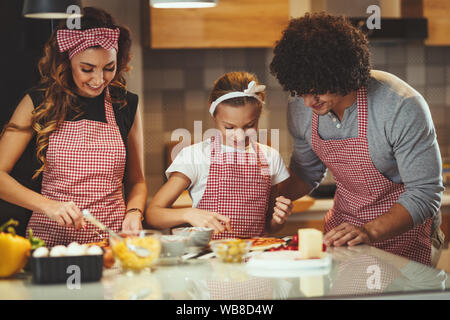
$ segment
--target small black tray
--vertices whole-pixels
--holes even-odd
[[[31,262],[32,278],[34,283],[44,284],[49,283],[65,283],[75,272],[73,267],[68,269],[71,266],[78,266],[80,273],[80,282],[91,282],[98,281],[102,278],[103,264],[103,255],[84,255],[82,256],[47,257],[34,258],[36,257],[31,257]]]

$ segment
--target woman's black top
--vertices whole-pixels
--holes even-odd
[[[25,186],[37,192],[41,191],[42,173],[37,180],[32,180],[33,173],[41,166],[36,157],[36,137],[34,136],[11,172],[12,177]],[[127,138],[135,119],[139,97],[135,94],[127,91],[125,97],[127,105],[121,108],[118,104],[113,103],[113,108],[116,122],[119,128],[125,146],[127,146]],[[74,119],[77,113],[71,112],[66,116],[66,121],[77,121],[85,119],[107,123],[106,118],[104,104],[104,92],[95,98],[90,98],[78,96],[79,102],[79,109],[83,111],[82,115]],[[0,225],[11,218],[19,220],[19,226],[17,233],[23,235],[27,224],[31,214],[30,210],[13,205],[0,199]],[[45,92],[36,88],[31,88],[24,93],[29,94],[35,108],[43,102],[45,96]]]

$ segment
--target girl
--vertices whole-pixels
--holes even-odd
[[[98,219],[114,231],[140,229],[142,215],[147,193],[143,171],[143,150],[141,120],[137,108],[138,96],[127,91],[124,73],[129,70],[131,39],[127,28],[116,26],[111,16],[102,10],[84,7],[80,30],[70,30],[63,24],[52,35],[45,47],[44,55],[39,64],[41,79],[39,86],[28,91],[16,109],[0,140],[0,198],[33,211],[28,227],[50,247],[59,244],[66,245],[73,241],[83,243],[100,241],[103,235],[92,225],[84,223],[80,209],[88,209]],[[12,178],[9,173],[31,140],[36,143],[36,156],[42,165],[33,178],[43,173],[41,195],[25,187]],[[122,194],[123,184],[125,188],[126,201]]]
[[[186,223],[194,226],[209,227],[215,230],[214,238],[247,237],[263,236],[266,232],[272,232],[281,228],[290,214],[292,207],[291,201],[283,197],[275,198],[277,185],[290,176],[278,152],[267,146],[255,142],[254,138],[264,101],[264,85],[259,85],[255,76],[246,72],[232,72],[224,75],[215,81],[209,100],[211,113],[216,123],[216,133],[211,138],[183,149],[165,173],[169,179],[157,193],[146,211],[147,223],[159,228],[167,228]],[[185,189],[189,190],[193,203],[193,208],[170,209],[171,205]]]

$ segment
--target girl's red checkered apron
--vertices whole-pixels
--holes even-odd
[[[219,134],[211,138],[211,161],[208,179],[206,188],[197,208],[221,214],[230,217],[231,223],[232,233],[226,231],[219,234],[213,235],[213,239],[220,239],[242,237],[252,237],[264,235],[265,230],[266,213],[270,195],[271,185],[271,180],[269,168],[267,161],[260,148],[256,143],[251,143],[256,153],[248,152],[221,152],[222,138]]]
[[[122,192],[122,182],[126,160],[126,149],[116,122],[112,105],[109,99],[109,90],[106,88],[104,104],[107,123],[83,119],[78,121],[65,121],[51,134],[46,155],[48,165],[43,174],[42,189],[41,194],[50,199],[63,202],[73,201],[80,210],[89,209],[92,214],[115,232],[120,232],[125,213],[125,205]],[[86,224],[85,229],[77,230],[70,227],[62,227],[42,213],[34,211],[26,229],[32,228],[33,234],[44,240],[49,247],[60,244],[66,245],[74,241],[81,243],[95,242],[101,240],[99,233],[104,237],[108,236],[91,224]]]
[[[373,164],[370,156],[367,138],[367,118],[368,114],[366,88],[360,88],[357,93],[358,127],[358,137],[339,140],[322,140],[318,133],[319,116],[313,112],[312,119],[312,146],[314,151],[335,177],[337,188],[334,200],[334,206],[327,214],[325,218],[325,231],[327,232],[345,221],[358,227],[373,220],[387,212],[396,202],[398,198],[405,190],[404,185],[394,183],[381,174]],[[372,244],[376,247],[408,258],[426,264],[431,264],[431,228],[432,220],[428,218],[426,222],[394,238]]]

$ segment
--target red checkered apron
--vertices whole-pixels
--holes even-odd
[[[78,121],[65,121],[50,135],[48,148],[46,154],[48,165],[43,174],[42,189],[41,194],[50,199],[63,202],[73,201],[80,210],[89,209],[92,215],[116,232],[121,230],[126,208],[122,192],[122,182],[126,160],[126,149],[116,122],[112,105],[108,98],[110,92],[106,88],[105,97],[105,112],[107,123],[83,119]],[[86,224],[86,229],[76,230],[71,227],[63,227],[42,213],[33,212],[27,228],[32,228],[34,235],[45,241],[47,246],[66,245],[74,241],[81,243],[95,242],[108,235],[91,224]]]
[[[221,152],[221,136],[217,135],[211,138],[211,161],[208,179],[206,188],[197,208],[221,214],[230,217],[231,223],[232,233],[226,231],[219,234],[213,235],[213,239],[220,239],[242,237],[254,237],[264,235],[266,214],[271,187],[271,181],[269,167],[266,159],[258,145],[252,142],[255,153],[247,152]]]
[[[318,133],[318,115],[313,112],[312,121],[312,146],[314,151],[335,177],[337,188],[334,200],[334,207],[325,215],[325,233],[345,222],[352,224],[359,227],[368,222],[373,220],[387,212],[395,203],[400,195],[405,191],[404,185],[394,183],[381,174],[373,164],[370,156],[367,138],[367,104],[366,87],[357,91],[358,127],[358,137],[339,140],[322,140]],[[394,238],[373,244],[376,247],[428,265],[431,263],[431,228],[432,220],[428,219],[422,224]]]

